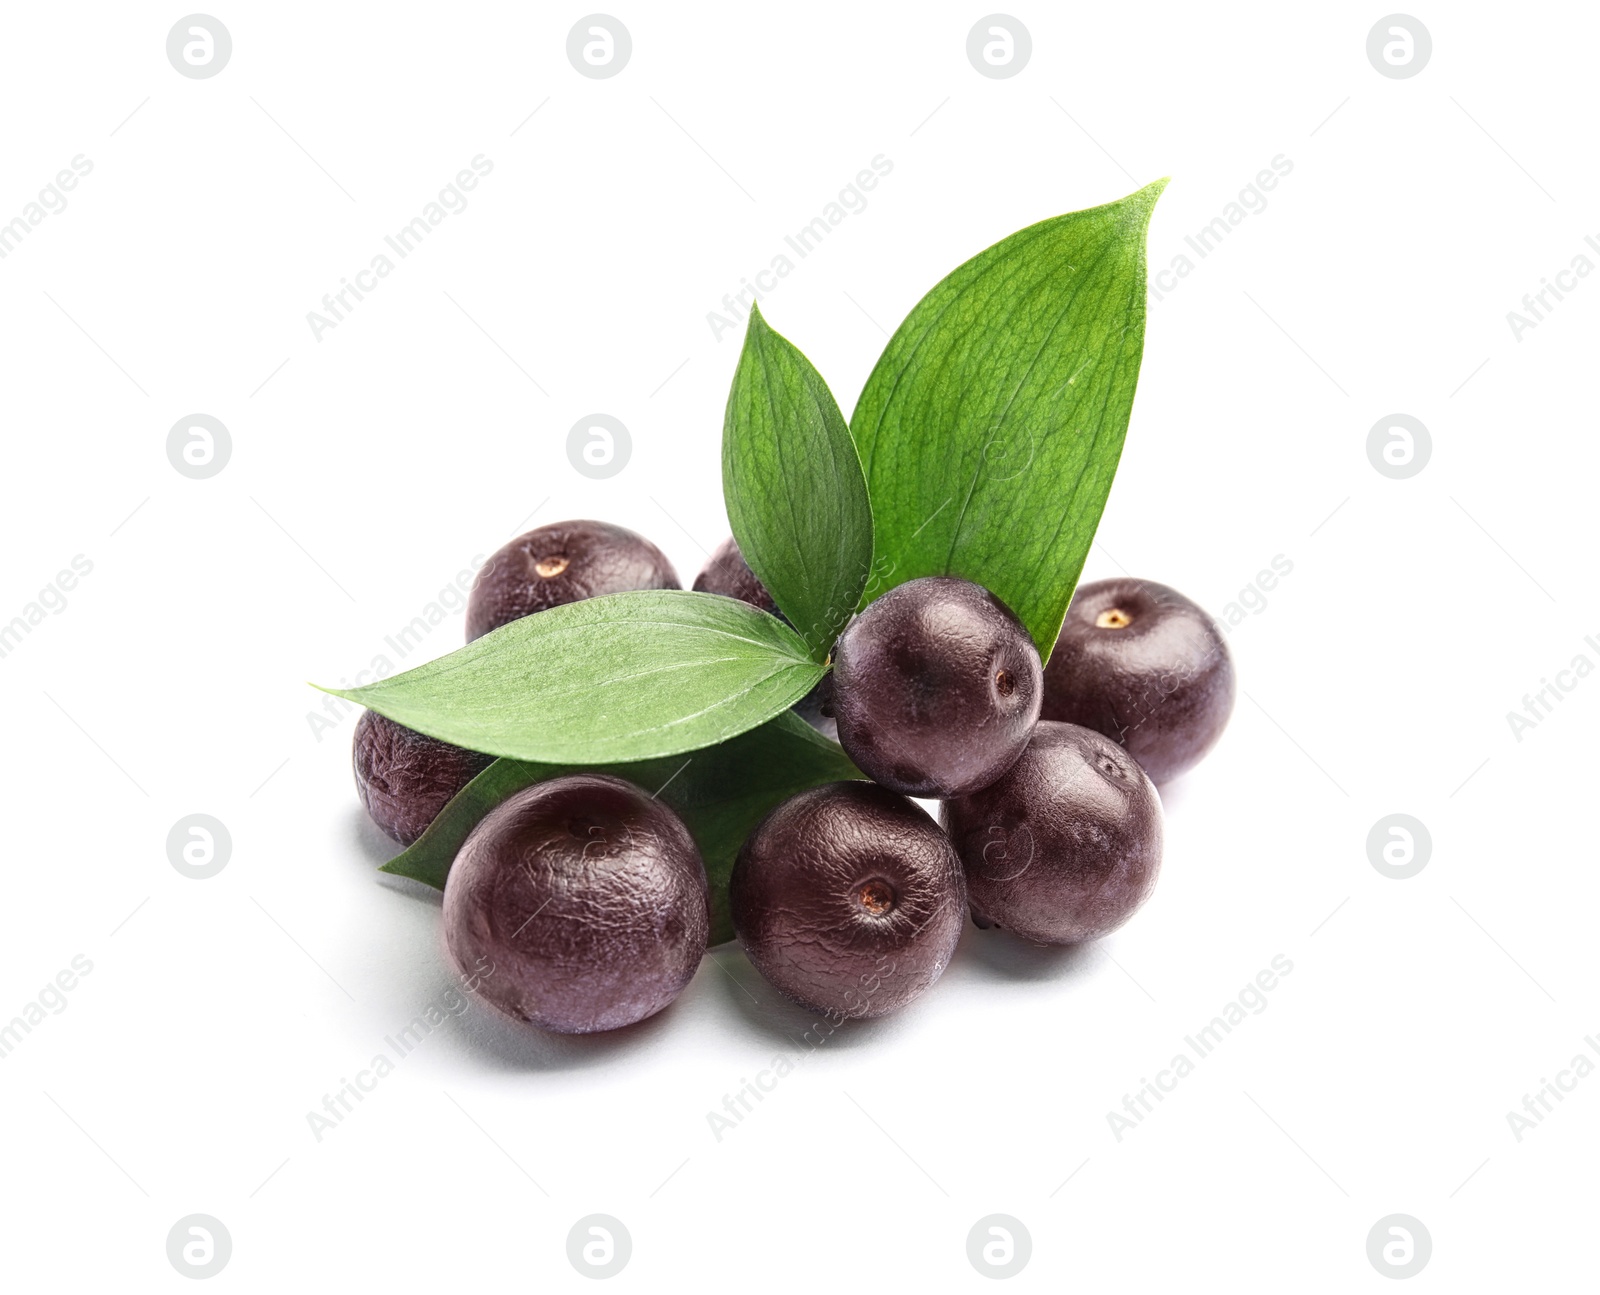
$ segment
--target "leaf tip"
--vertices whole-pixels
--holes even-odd
[[[414,860],[410,857],[413,851],[409,848],[378,867],[378,871],[417,882],[439,891],[444,890],[444,879],[440,878],[434,869],[428,867],[425,860]]]
[[[1130,223],[1146,227],[1157,201],[1170,181],[1171,176],[1160,178],[1129,195],[1122,202]]]
[[[772,334],[772,329],[761,312],[757,303],[752,301],[747,319],[746,346],[755,340],[760,339]]]

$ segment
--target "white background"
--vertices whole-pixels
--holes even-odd
[[[1518,742],[1505,717],[1600,634],[1593,580],[1595,278],[1517,340],[1505,315],[1600,235],[1594,156],[1596,13],[1590,5],[1431,6],[1432,62],[1411,80],[1381,77],[1365,56],[1374,5],[1020,5],[1033,58],[1013,79],[980,77],[964,53],[981,5],[624,5],[633,59],[613,80],[584,79],[565,57],[582,8],[281,4],[215,9],[233,36],[232,62],[212,80],[180,77],[164,54],[177,9],[145,4],[10,7],[0,57],[4,221],[82,153],[94,170],[0,265],[5,461],[0,622],[20,613],[76,554],[94,569],[0,664],[7,838],[0,1021],[82,953],[94,969],[4,1061],[3,1279],[10,1289],[184,1289],[164,1253],[171,1224],[196,1211],[222,1220],[234,1246],[216,1289],[588,1289],[565,1255],[568,1228],[593,1211],[622,1219],[634,1241],[619,1287],[980,1289],[965,1239],[980,1216],[1012,1214],[1034,1240],[1018,1289],[1380,1290],[1366,1235],[1388,1213],[1421,1219],[1434,1243],[1417,1288],[1505,1291],[1586,1279],[1600,1078],[1589,1077],[1519,1142],[1505,1118],[1600,1032],[1594,972],[1593,679]],[[536,522],[590,516],[632,525],[664,546],[687,584],[727,528],[719,487],[720,419],[742,329],[715,340],[706,317],[880,153],[893,173],[763,304],[770,322],[809,352],[848,412],[890,329],[946,270],[1018,227],[1174,176],[1149,232],[1156,270],[1280,153],[1294,165],[1269,200],[1151,311],[1140,393],[1088,577],[1127,571],[1174,585],[1219,614],[1281,553],[1294,569],[1232,633],[1243,695],[1214,756],[1165,792],[1169,837],[1161,886],[1133,923],[1089,951],[1046,955],[970,929],[943,982],[898,1018],[838,1032],[719,1143],[706,1118],[808,1026],[725,946],[667,1013],[619,1036],[569,1040],[517,1032],[477,1007],[432,1036],[320,1143],[305,1117],[449,985],[434,895],[374,874],[389,848],[363,820],[348,773],[349,718],[317,740],[307,679],[352,677],[467,564]],[[305,317],[480,153],[494,170],[419,250],[320,341]],[[1295,968],[1247,1022],[1119,1143],[1106,1118],[1279,953]],[[587,481],[566,460],[567,429],[597,410],[629,426],[634,457],[613,480]],[[220,876],[196,882],[167,863],[168,828],[196,811],[228,825],[234,852]],[[188,480],[167,463],[167,430],[195,411],[226,424],[234,452],[219,476]],[[1399,882],[1368,863],[1367,831],[1394,811],[1421,818],[1434,838],[1429,866]],[[1368,429],[1394,411],[1422,419],[1434,442],[1425,471],[1391,481],[1367,461]],[[407,664],[460,643],[456,615]]]

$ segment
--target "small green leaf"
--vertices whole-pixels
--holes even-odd
[[[1050,219],[1015,233],[958,268],[927,294],[895,332],[868,380],[850,424],[866,469],[875,527],[875,564],[864,602],[913,577],[949,574],[980,582],[1007,603],[1027,627],[1043,657],[1052,649],[1103,510],[1126,434],[1142,353],[1146,306],[1145,232],[1164,179],[1115,203]]]
[[[608,763],[675,754],[706,747],[758,726],[802,697],[824,674],[793,630],[771,615],[732,599],[680,590],[654,590],[607,595],[538,612],[507,624],[442,658],[365,687],[330,691],[430,736],[487,754],[556,763]]]
[[[720,745],[686,755],[604,766],[546,764],[500,759],[483,771],[447,805],[419,840],[384,866],[381,871],[415,879],[442,890],[452,862],[468,835],[489,811],[516,792],[536,783],[581,771],[603,772],[629,781],[658,796],[683,818],[700,848],[711,884],[713,943],[733,938],[727,900],[728,878],[743,841],[766,814],[789,796],[819,784],[862,777],[836,744],[827,740],[790,711]]]
[[[872,558],[873,529],[865,479],[850,431],[822,377],[799,350],[767,326],[758,309],[752,306],[745,341],[726,409],[723,446],[724,491],[732,529],[744,559],[807,644],[815,660],[823,661],[858,603]]]

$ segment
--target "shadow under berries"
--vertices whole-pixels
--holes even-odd
[[[671,1030],[672,1007],[632,1024],[593,1034],[558,1034],[515,1021],[474,997],[471,1010],[459,1018],[459,1029],[452,1035],[456,1051],[467,1064],[509,1073],[560,1072],[616,1063],[654,1046]]]
[[[401,848],[377,827],[364,807],[357,805],[346,813],[347,834],[362,862],[363,875],[370,875],[370,868],[376,866],[380,867],[398,854]]]
[[[968,928],[946,973],[958,980],[971,976],[987,981],[1034,982],[1062,980],[1084,971],[1093,960],[1097,942],[1089,941],[1066,945],[1037,944],[1000,929],[980,930]]]
[[[773,988],[749,962],[735,943],[712,948],[705,961],[717,963],[713,984],[727,1006],[731,1007],[753,1035],[796,1061],[819,1049],[843,1050],[872,1044],[910,1019],[926,1001],[908,1003],[889,1016],[868,1019],[847,1018],[802,1007]]]

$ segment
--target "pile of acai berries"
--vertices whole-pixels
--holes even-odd
[[[1162,808],[1154,786],[1192,767],[1217,740],[1234,706],[1234,666],[1218,625],[1193,602],[1163,585],[1124,577],[1079,587],[1046,668],[1017,616],[986,588],[955,577],[923,577],[894,587],[851,619],[833,648],[832,672],[795,710],[837,743],[867,779],[816,786],[778,805],[746,840],[731,874],[733,925],[749,961],[786,997],[835,1019],[881,1017],[924,993],[947,967],[970,913],[976,925],[1057,946],[1093,939],[1120,927],[1152,892],[1162,856]],[[488,1002],[516,1019],[560,1033],[617,1029],[660,1012],[687,986],[707,948],[710,927],[707,872],[686,824],[651,792],[599,770],[552,778],[514,793],[473,828],[449,870],[442,907],[447,950]],[[601,594],[681,587],[665,554],[641,536],[615,525],[577,520],[538,528],[506,545],[480,570],[467,607],[468,641],[519,618]],[[366,711],[357,725],[353,763],[361,798],[378,827],[407,846],[491,760]],[[779,613],[730,538],[711,559],[692,587]],[[937,822],[909,797],[939,801]]]

